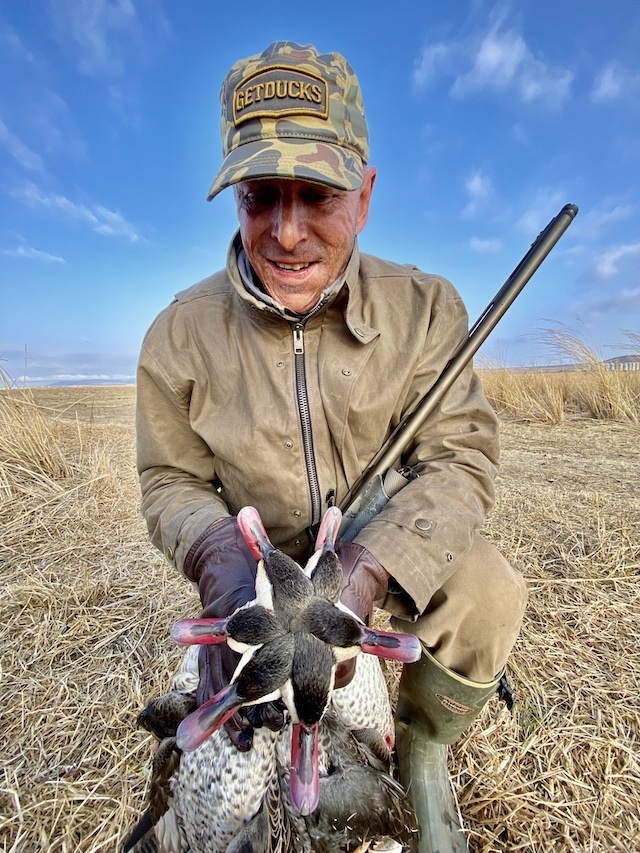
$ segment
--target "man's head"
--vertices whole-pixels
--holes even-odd
[[[268,293],[279,303],[301,314],[314,307],[322,292],[338,278],[348,263],[356,237],[366,223],[376,169],[367,169],[368,135],[358,80],[344,58],[336,53],[320,54],[310,45],[302,47],[290,42],[276,42],[261,54],[239,62],[228,73],[221,90],[223,151],[225,160],[211,188],[209,200],[226,187],[234,185],[243,244],[252,265]]]

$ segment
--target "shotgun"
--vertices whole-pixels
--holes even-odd
[[[354,484],[341,504],[343,518],[339,538],[344,541],[352,541],[366,524],[379,513],[393,495],[409,481],[408,477],[394,467],[412,440],[482,344],[567,229],[578,212],[577,205],[567,204],[549,223],[538,236],[502,287],[487,306],[461,343],[437,380],[411,413],[407,414],[389,436],[368,467]]]

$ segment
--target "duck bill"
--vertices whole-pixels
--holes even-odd
[[[338,506],[328,507],[322,519],[316,540],[315,550],[331,551],[335,551],[335,544],[339,531],[342,519],[342,513]]]
[[[176,735],[176,741],[178,748],[188,752],[197,748],[215,731],[219,728],[242,706],[238,698],[235,683],[226,687],[210,700],[202,705],[179,724]]]
[[[248,506],[242,508],[237,515],[237,521],[242,534],[255,559],[259,561],[275,550],[267,535],[258,511],[254,507]]]
[[[290,797],[293,806],[300,815],[305,816],[309,815],[317,808],[319,800],[318,736],[318,723],[308,728],[304,723],[298,723],[293,726],[292,735],[290,786]]]
[[[229,617],[220,619],[204,618],[192,619],[188,618],[179,620],[172,625],[171,632],[171,638],[177,645],[210,644],[223,644],[228,638],[227,626],[229,621]]]
[[[366,653],[382,658],[400,661],[404,663],[415,662],[420,659],[422,652],[420,640],[415,636],[410,634],[389,632],[362,627],[362,638],[359,643],[361,650]]]

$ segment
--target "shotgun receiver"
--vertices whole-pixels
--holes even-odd
[[[418,431],[440,402],[457,378],[572,222],[578,211],[577,205],[566,204],[538,236],[518,265],[469,331],[435,383],[411,413],[402,420],[389,436],[368,467],[354,484],[342,503],[343,521],[340,531],[340,539],[351,542],[360,531],[384,506],[393,494],[409,481],[393,468]]]

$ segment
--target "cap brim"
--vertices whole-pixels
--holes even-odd
[[[281,178],[298,179],[326,185],[337,189],[352,190],[359,189],[363,181],[364,167],[361,157],[355,152],[337,145],[315,140],[290,140],[275,139],[248,142],[235,149],[227,156],[212,185],[208,195],[209,201],[224,189],[242,181],[269,178]]]

